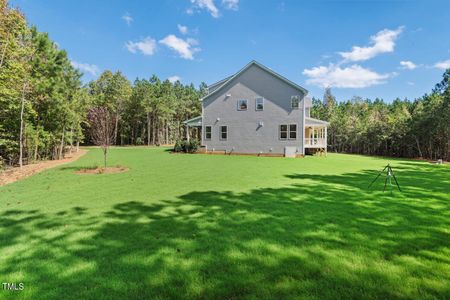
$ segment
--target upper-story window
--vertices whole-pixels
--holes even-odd
[[[291,96],[291,108],[294,109],[298,109],[299,107],[300,100],[300,96],[296,95],[295,96]]]
[[[305,109],[305,115],[306,117],[310,117],[310,109],[311,108],[307,107]]]
[[[248,100],[244,99],[240,99],[242,100],[238,100],[238,110],[247,110],[248,104]]]
[[[256,100],[256,109],[257,111],[261,111],[264,110],[264,98],[260,97],[257,97]]]

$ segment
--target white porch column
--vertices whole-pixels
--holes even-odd
[[[189,127],[187,123],[186,126],[186,138],[189,143],[190,138],[189,133]]]
[[[315,145],[315,128],[316,127],[312,126],[312,132],[311,141],[312,145]]]

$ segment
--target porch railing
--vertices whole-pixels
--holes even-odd
[[[305,147],[309,146],[318,147],[325,147],[326,145],[326,139],[324,138],[305,138]]]

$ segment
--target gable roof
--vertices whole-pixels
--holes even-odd
[[[215,90],[215,89],[219,87],[226,81],[232,77],[234,75],[230,75],[232,76],[229,76],[223,79],[212,84],[207,86],[209,92],[211,92]]]
[[[240,75],[252,66],[255,65],[259,67],[265,71],[278,78],[289,85],[303,92],[305,95],[309,92],[304,88],[291,81],[279,74],[267,67],[261,64],[254,60],[252,60],[252,61],[239,71],[233,75],[226,78],[215,83],[210,86],[208,86],[208,88],[213,87],[218,85],[220,86],[216,88],[211,92],[207,95],[200,99],[200,101],[202,101],[207,98],[208,98],[212,95],[216,94],[219,91],[226,85],[234,79]]]

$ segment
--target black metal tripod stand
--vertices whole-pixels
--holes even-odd
[[[386,190],[386,185],[389,180],[390,190],[392,194],[392,178],[394,178],[394,180],[399,191],[401,192],[401,190],[397,180],[395,176],[391,166],[388,163],[388,165],[384,167],[384,168],[369,185],[368,188],[369,188],[369,190],[372,185],[385,171],[386,169],[386,175],[383,192]]]

